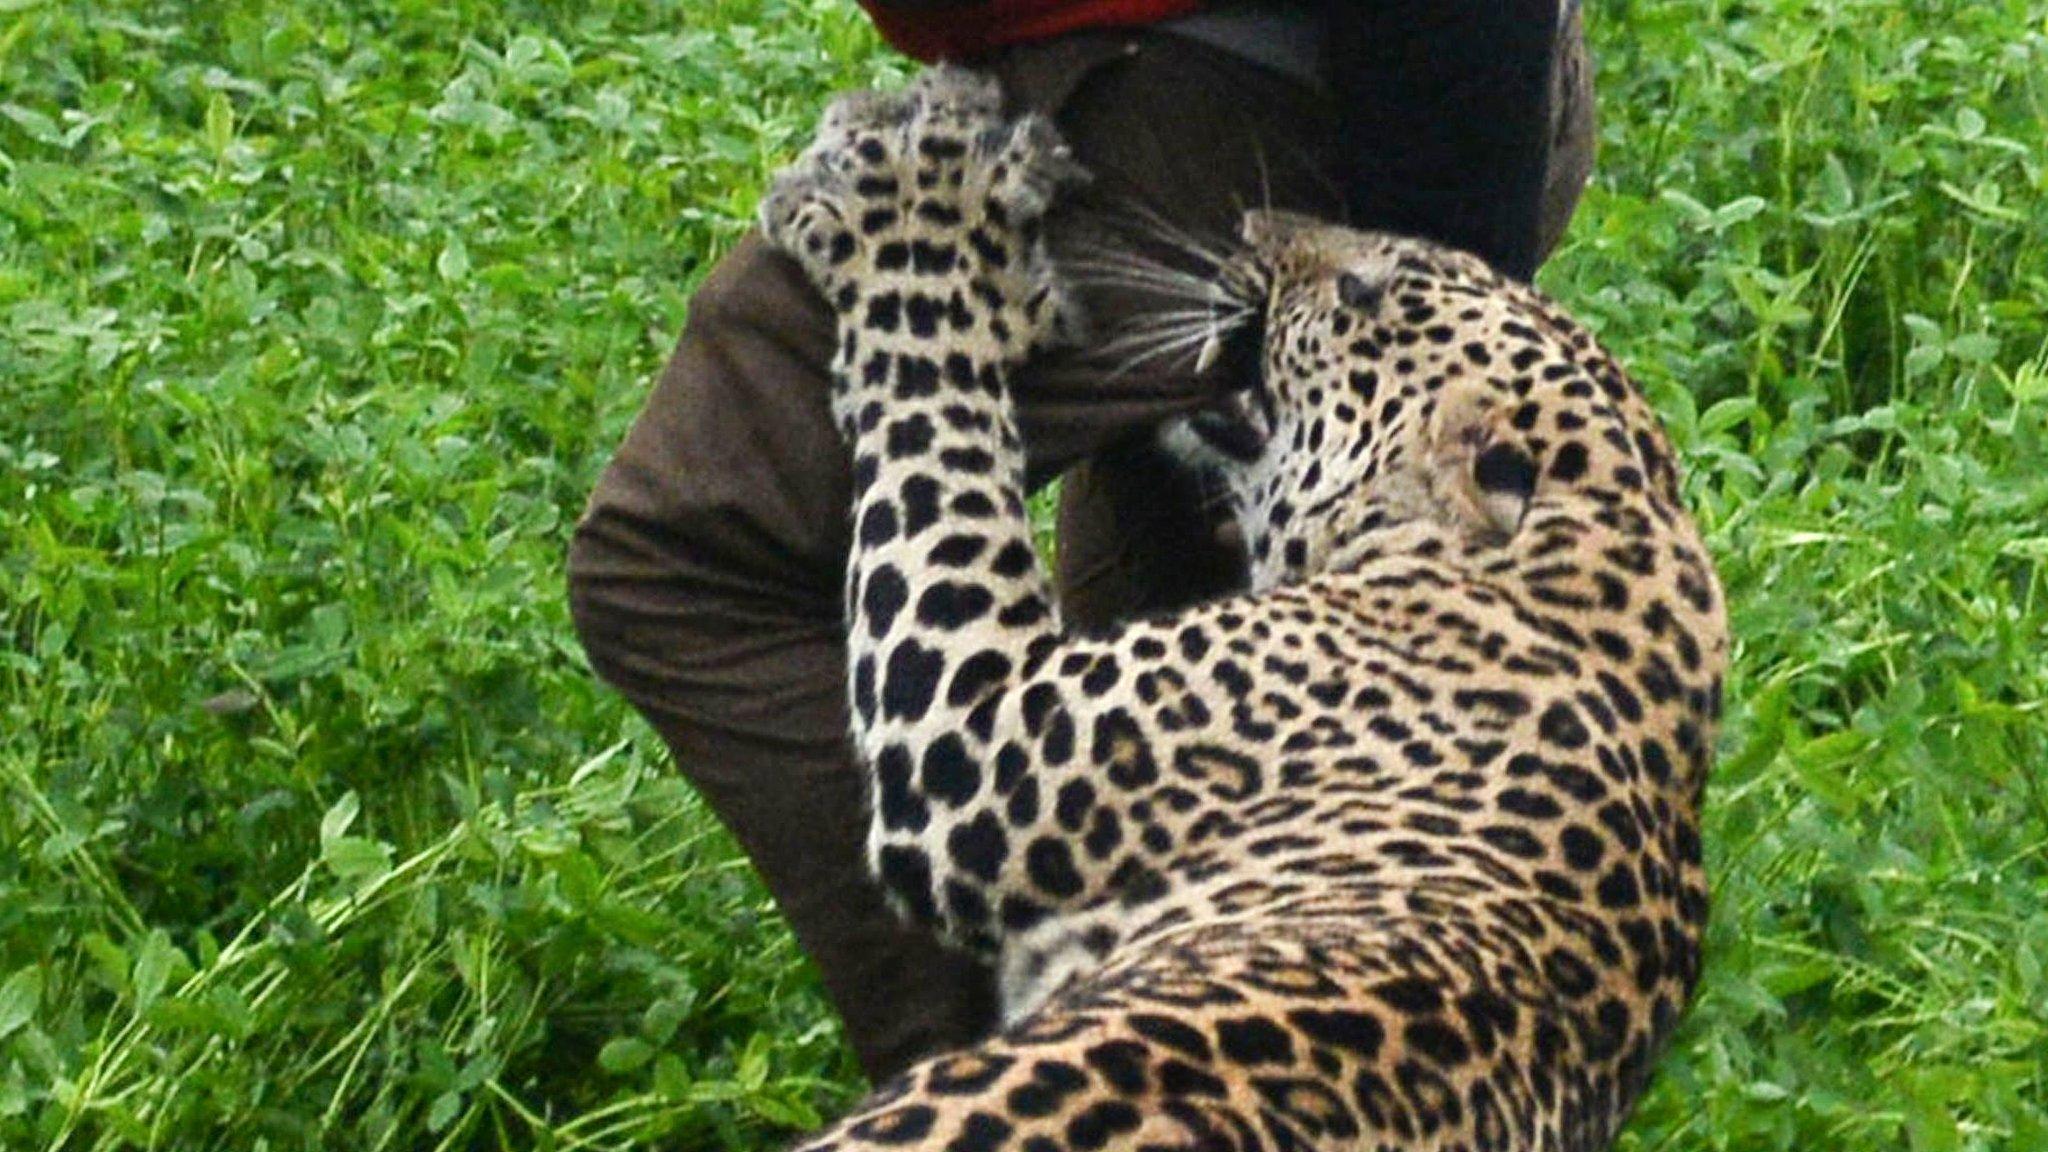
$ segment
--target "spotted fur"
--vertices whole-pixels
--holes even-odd
[[[1672,453],[1638,390],[1580,326],[1472,258],[1421,243],[1255,213],[1222,283],[1249,307],[1233,341],[1255,369],[1245,390],[1167,434],[1229,484],[1252,558],[1251,592],[1093,634],[1065,627],[1031,544],[1009,374],[1036,351],[1068,337],[1070,312],[1036,230],[1047,205],[1081,175],[1043,120],[1003,120],[995,88],[965,72],[940,70],[898,94],[845,99],[763,206],[767,234],[801,262],[840,316],[833,405],[855,456],[854,542],[847,584],[853,738],[872,779],[871,864],[902,912],[1000,963],[1006,1024],[994,1037],[901,1075],[804,1148],[1008,1152],[1291,1149],[1592,1150],[1609,1145],[1695,986],[1707,902],[1696,816],[1713,742],[1727,644],[1716,576],[1679,499]]]

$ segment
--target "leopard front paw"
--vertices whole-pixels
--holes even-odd
[[[1054,273],[1041,236],[1042,219],[1061,194],[1087,179],[1053,126],[1040,116],[1005,119],[996,83],[962,68],[930,69],[900,93],[854,93],[828,109],[814,144],[776,178],[761,207],[761,224],[769,240],[798,260],[814,283],[845,314],[867,301],[892,297],[903,302],[912,336],[979,334],[995,341],[1002,359],[1014,359],[1067,338],[1075,322],[1066,294]]]

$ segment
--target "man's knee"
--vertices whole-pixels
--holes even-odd
[[[646,563],[623,539],[615,511],[605,507],[605,490],[601,485],[572,537],[566,563],[567,593],[572,622],[591,668],[606,682],[621,688],[635,664],[632,642],[636,631],[632,624],[636,614],[644,617],[649,597],[648,580],[635,580],[628,574]]]
[[[846,463],[827,405],[832,318],[783,258],[751,234],[726,256],[696,290],[678,347],[595,490],[570,546],[567,576],[572,617],[594,668],[612,684],[644,671],[650,654],[668,662],[689,657],[674,645],[696,645],[697,632],[720,633],[731,618],[806,619],[821,612],[834,618],[845,551]]]

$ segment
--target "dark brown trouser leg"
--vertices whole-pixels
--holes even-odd
[[[592,665],[652,723],[684,772],[752,858],[820,973],[869,1074],[883,1074],[933,1046],[958,1041],[984,1025],[994,1001],[980,967],[898,922],[863,871],[865,788],[849,760],[839,577],[845,558],[846,455],[824,407],[832,319],[795,267],[752,235],[731,252],[698,290],[678,349],[601,482],[575,535],[569,562],[572,611]]]

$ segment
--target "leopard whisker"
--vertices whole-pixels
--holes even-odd
[[[1208,308],[1161,310],[1125,320],[1113,330],[1118,336],[1170,330],[1185,327],[1202,327],[1233,326],[1240,317],[1234,312],[1226,312]]]
[[[1200,369],[1200,351],[1216,337],[1214,326],[1205,325],[1176,331],[1144,343],[1134,342],[1128,346],[1105,345],[1095,349],[1098,353],[1116,358],[1116,363],[1106,377],[1106,381],[1115,381],[1142,367],[1182,357],[1188,358],[1190,371]]]
[[[1240,327],[1255,314],[1255,308],[1232,301],[1227,307],[1210,306],[1157,310],[1125,319],[1113,331],[1117,337],[1135,334],[1168,332],[1184,329],[1226,333]]]
[[[1129,272],[1112,272],[1083,269],[1071,277],[1077,284],[1087,287],[1129,288],[1155,292],[1176,300],[1222,303],[1233,303],[1234,299],[1218,286],[1205,282]]]
[[[1185,225],[1172,221],[1150,206],[1137,201],[1121,205],[1114,218],[1128,225],[1136,234],[1164,243],[1177,254],[1193,258],[1207,265],[1210,270],[1219,270],[1230,262],[1233,256],[1233,246],[1226,237],[1204,238]]]
[[[1163,265],[1137,261],[1121,262],[1099,259],[1069,262],[1063,267],[1079,285],[1094,287],[1113,287],[1155,291],[1175,299],[1204,301],[1216,303],[1236,303],[1235,297],[1212,279]]]
[[[1148,350],[1152,348],[1208,335],[1215,327],[1211,320],[1203,318],[1199,320],[1191,319],[1170,324],[1128,328],[1117,331],[1097,346],[1101,351],[1117,353]]]
[[[1135,322],[1125,325],[1095,347],[1097,354],[1113,357],[1129,355],[1146,362],[1177,348],[1197,347],[1210,342],[1217,342],[1241,325],[1243,317],[1204,313],[1153,318],[1150,322]],[[1206,366],[1198,363],[1198,370]]]

